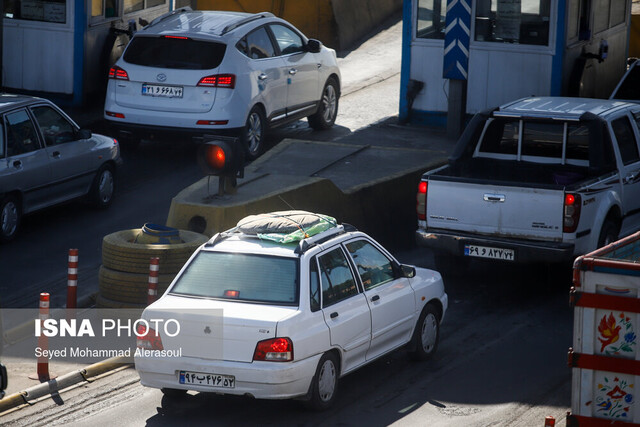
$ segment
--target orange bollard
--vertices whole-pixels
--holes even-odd
[[[73,309],[77,308],[77,293],[78,271],[78,249],[69,249],[68,260],[68,275],[67,298],[67,309],[73,308]]]
[[[147,303],[150,304],[156,301],[157,297],[158,280],[159,268],[159,257],[153,257],[150,261],[150,267],[148,285],[148,299]]]
[[[49,317],[50,295],[49,293],[40,293],[39,310],[39,320],[41,324]],[[37,377],[41,382],[48,381],[50,378],[48,361],[48,357],[40,356],[37,362]],[[41,334],[38,338],[38,346],[43,350],[48,350],[48,340],[47,335]]]

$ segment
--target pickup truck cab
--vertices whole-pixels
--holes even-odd
[[[420,183],[417,198],[418,229],[417,244],[435,249],[436,254],[488,258],[509,262],[569,262],[579,255],[587,253],[640,229],[640,104],[621,101],[555,97],[532,97],[514,101],[496,109],[476,114],[461,137],[447,165],[425,173]]]

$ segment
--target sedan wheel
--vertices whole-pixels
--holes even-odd
[[[339,99],[338,89],[338,85],[334,78],[330,78],[325,85],[317,112],[311,116],[308,116],[309,124],[313,129],[320,130],[329,129],[335,122],[337,115]]]
[[[414,342],[413,344],[415,348],[412,354],[413,358],[419,360],[427,360],[434,354],[437,348],[439,339],[439,330],[438,311],[432,304],[428,304],[423,310],[417,323],[414,333]]]
[[[115,183],[114,175],[111,167],[105,165],[98,171],[93,184],[90,197],[95,205],[99,207],[106,207],[110,205],[113,199]]]
[[[327,353],[322,356],[319,362],[315,377],[313,381],[311,397],[307,404],[311,409],[322,410],[329,408],[335,400],[338,386],[338,365],[336,360],[336,356],[332,353]]]
[[[0,204],[0,241],[6,242],[12,240],[17,233],[20,223],[20,208],[14,196],[6,196]]]

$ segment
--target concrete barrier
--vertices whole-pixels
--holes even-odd
[[[402,5],[402,0],[258,0],[199,0],[197,6],[198,10],[228,10],[254,13],[268,11],[292,23],[309,37],[318,39],[326,45],[336,49],[345,49],[372,30],[392,14],[400,9]]]

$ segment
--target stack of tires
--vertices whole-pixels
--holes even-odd
[[[158,295],[162,295],[178,272],[197,247],[206,242],[210,238],[201,234],[184,230],[176,230],[179,235],[179,243],[165,244],[139,243],[142,229],[130,229],[116,232],[103,237],[102,252],[102,264],[99,271],[99,292],[96,303],[98,308],[144,308],[147,304],[150,259],[154,257],[159,257]]]

